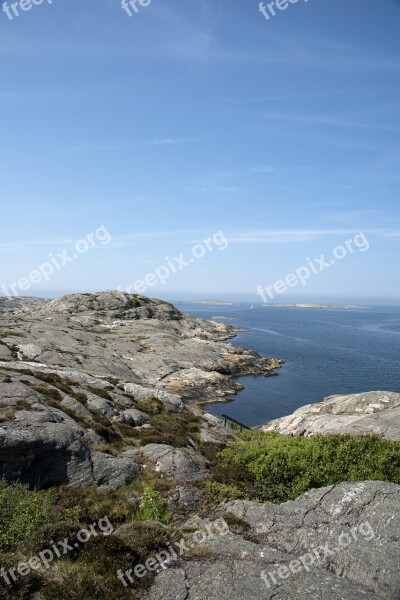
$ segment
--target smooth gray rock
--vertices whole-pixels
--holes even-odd
[[[110,377],[119,379],[122,384],[137,384],[145,390],[136,389],[129,393],[154,395],[160,399],[169,410],[180,410],[181,401],[214,400],[235,392],[242,387],[233,379],[246,374],[273,375],[281,365],[280,360],[263,358],[256,353],[220,342],[236,335],[237,329],[222,323],[201,320],[182,313],[169,303],[121,292],[103,292],[94,294],[77,294],[63,297],[53,301],[38,303],[38,308],[29,314],[17,311],[0,312],[0,327],[17,328],[24,334],[24,340],[16,338],[19,344],[31,348],[40,348],[44,351],[38,355],[32,350],[27,357],[20,355],[19,359],[30,360],[64,371],[88,373],[96,377]],[[16,342],[5,337],[5,342],[10,346]]]
[[[42,353],[43,351],[41,347],[35,344],[31,343],[32,344],[17,344],[18,350],[18,357],[20,361],[25,359],[30,360],[34,359]]]
[[[27,313],[38,308],[42,307],[50,301],[44,299],[33,297],[23,297],[19,296],[17,297],[0,297],[0,313],[4,314],[9,313],[16,314]]]
[[[226,443],[228,439],[233,437],[232,431],[224,426],[223,421],[218,417],[210,413],[203,413],[204,422],[201,428],[200,435],[200,439],[202,442],[216,444]]]
[[[128,484],[139,476],[139,467],[133,460],[123,457],[114,457],[91,449],[102,442],[101,437],[80,425],[72,418],[63,412],[64,408],[86,418],[92,414],[74,398],[66,395],[60,403],[60,410],[47,404],[45,396],[22,382],[11,383],[0,383],[0,476],[11,482],[18,481],[37,487],[45,488],[53,485],[66,484],[76,487],[86,487],[97,484],[103,491],[114,490]],[[51,390],[51,386],[46,387],[41,381],[43,388]],[[106,402],[100,397],[99,401]]]
[[[111,418],[115,412],[111,402],[103,398],[99,397],[92,393],[87,393],[87,406],[90,411],[94,412],[98,412],[107,418]]]
[[[1,407],[8,408],[5,414],[9,416],[0,423],[0,476],[9,481],[18,481],[35,486],[46,487],[57,484],[68,483],[79,488],[94,484],[91,462],[90,446],[100,442],[99,436],[83,428],[61,410],[46,405],[42,396],[24,384],[5,383],[1,384]]]
[[[138,426],[142,425],[148,422],[148,415],[137,409],[127,409],[114,418],[116,421],[129,424],[129,425]]]
[[[0,360],[2,361],[6,361],[12,359],[12,355],[11,351],[8,347],[7,345],[6,345],[2,342],[0,342]]]
[[[65,396],[63,400],[60,403],[60,407],[64,409],[64,408],[69,410],[89,420],[93,419],[92,418],[92,413],[80,402],[74,398],[69,396]]]
[[[128,393],[134,396],[135,400],[142,401],[146,400],[151,397],[155,397],[163,403],[166,409],[173,413],[184,409],[185,406],[179,396],[165,392],[159,389],[153,388],[149,388],[132,383],[124,384],[124,390]]]
[[[372,434],[378,434],[393,440],[400,440],[400,393],[376,391],[349,395],[337,396],[330,396],[320,403],[302,407],[289,416],[271,421],[260,428],[264,431],[276,431],[288,435],[300,435],[309,436],[317,434],[327,434],[336,433],[357,435]]]
[[[171,492],[168,498],[168,504],[167,502],[168,510],[173,514],[182,511],[186,513],[193,513],[200,510],[204,502],[204,496],[200,489],[190,484],[185,484],[177,487],[177,489]]]
[[[126,457],[119,458],[100,452],[95,452],[92,454],[93,474],[94,478],[101,491],[107,491],[116,490],[127,485],[136,479],[139,475],[139,466],[132,460]]]
[[[400,486],[379,482],[347,483],[311,491],[294,501],[279,505],[265,505],[243,501],[230,502],[221,506],[217,512],[201,522],[197,518],[197,527],[204,532],[217,516],[233,515],[247,524],[246,538],[230,533],[221,536],[214,530],[215,536],[200,543],[201,548],[193,547],[169,568],[158,575],[148,595],[148,600],[181,599],[190,600],[244,600],[248,598],[271,599],[359,600],[398,599],[400,591],[399,558],[400,520],[398,508],[400,504]]]
[[[155,464],[155,470],[169,479],[179,481],[193,481],[205,479],[207,477],[206,462],[202,455],[190,449],[177,449],[164,444],[149,444],[136,450],[137,456],[142,458]]]

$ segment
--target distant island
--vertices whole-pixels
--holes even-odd
[[[268,307],[282,307],[291,308],[312,309],[365,309],[370,307],[365,306],[349,305],[337,305],[325,304],[303,303],[297,304],[263,304],[263,306]]]
[[[234,317],[229,317],[216,315],[212,317],[212,320],[216,320],[216,319],[228,321],[235,321],[238,319]]]
[[[225,301],[212,299],[202,299],[200,300],[195,300],[188,303],[188,304],[195,305],[208,305],[227,306],[233,306],[237,303]]]

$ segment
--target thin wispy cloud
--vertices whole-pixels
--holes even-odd
[[[358,228],[334,229],[314,230],[310,229],[283,230],[275,230],[249,231],[226,234],[230,244],[285,244],[310,242],[330,237],[351,235],[362,232],[366,234],[377,235],[387,237],[395,237],[400,234],[396,231],[392,232],[379,229]]]
[[[369,123],[362,123],[354,121],[349,121],[335,118],[317,117],[312,117],[304,115],[299,115],[279,113],[261,112],[256,116],[268,118],[274,121],[278,120],[297,123],[301,123],[333,126],[338,127],[361,129],[390,132],[395,133],[400,133],[400,128],[384,125],[376,125]]]

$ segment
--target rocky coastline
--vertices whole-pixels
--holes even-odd
[[[237,328],[221,323],[201,320],[180,312],[172,305],[161,301],[119,292],[104,292],[95,294],[76,294],[49,301],[30,298],[2,299],[0,303],[0,476],[42,486],[66,483],[78,486],[88,486],[96,483],[106,487],[118,487],[127,483],[137,476],[138,468],[136,462],[120,453],[115,457],[94,450],[119,432],[109,432],[110,423],[130,423],[135,426],[146,426],[146,416],[139,414],[138,402],[144,402],[150,397],[155,398],[170,412],[180,411],[191,405],[221,400],[241,389],[235,378],[245,375],[273,376],[282,363],[279,359],[264,358],[254,352],[223,342],[236,336]]]
[[[86,598],[100,600],[245,600],[250,596],[265,600],[294,600],[300,597],[321,600],[393,600],[400,595],[399,552],[400,520],[399,515],[400,485],[386,481],[344,481],[315,489],[281,504],[264,504],[256,497],[247,498],[231,482],[224,468],[220,482],[215,456],[238,440],[237,434],[199,406],[210,401],[222,400],[240,388],[235,378],[245,375],[274,376],[283,362],[227,343],[239,331],[230,325],[195,318],[162,301],[116,292],[77,294],[51,301],[26,298],[0,299],[0,495],[21,494],[25,503],[28,493],[38,502],[39,492],[45,494],[42,507],[54,519],[48,502],[56,503],[56,522],[37,526],[42,537],[24,540],[17,546],[19,560],[28,560],[33,545],[43,550],[52,538],[70,540],[71,531],[80,527],[107,513],[116,529],[106,538],[101,537],[71,559],[65,558],[12,587],[0,580],[0,597],[39,600]],[[393,440],[399,440],[400,393],[376,392],[343,397],[331,397],[321,404],[304,407],[291,416],[268,423],[260,430],[296,436],[311,436],[317,433],[347,432],[353,435],[376,433]],[[121,569],[157,555],[176,538],[187,549],[147,576],[146,583],[125,587],[120,583]],[[224,521],[223,535],[205,536],[199,544],[189,544],[191,531],[211,531],[218,519]],[[239,484],[248,485],[236,468],[231,473]],[[0,563],[13,566],[9,556],[0,553]],[[22,482],[31,492],[11,487]],[[278,478],[286,473],[284,466],[276,471]]]

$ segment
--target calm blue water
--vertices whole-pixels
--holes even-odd
[[[274,356],[286,361],[278,376],[269,378],[247,377],[238,379],[246,388],[228,404],[218,403],[207,408],[216,415],[224,413],[250,426],[290,414],[302,405],[321,401],[325,396],[376,390],[388,390],[400,392],[400,307],[381,307],[358,310],[325,309],[321,310],[255,306],[251,311],[248,305],[231,307],[203,306],[175,303],[179,309],[199,317],[209,319],[215,316],[223,316],[236,319],[225,323],[246,328],[246,332],[238,335],[231,343],[255,350],[264,356]]]

